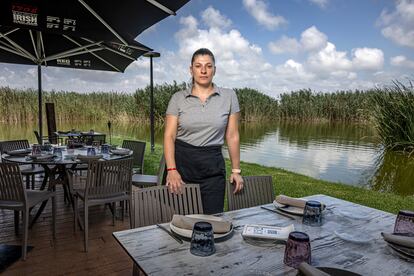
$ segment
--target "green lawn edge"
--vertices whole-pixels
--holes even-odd
[[[276,195],[282,194],[294,197],[301,197],[318,194],[322,194],[345,200],[384,211],[396,214],[400,210],[414,210],[414,196],[403,196],[386,192],[382,192],[370,190],[363,188],[317,179],[282,169],[273,167],[264,166],[252,163],[245,162],[241,162],[242,175],[246,176],[255,175],[271,175],[273,180],[273,184]],[[154,153],[150,152],[150,144],[147,142],[144,160],[144,174],[156,174],[158,169],[160,158],[163,151],[162,145],[155,145]],[[226,171],[231,172],[230,161],[226,158]]]

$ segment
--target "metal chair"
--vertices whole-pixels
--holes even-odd
[[[143,188],[145,187],[149,187],[158,185],[163,185],[165,184],[166,176],[166,164],[164,154],[163,154],[161,158],[157,175],[153,175],[133,174],[132,177],[132,185]]]
[[[133,161],[134,173],[141,174],[145,173],[144,172],[144,155],[145,151],[146,143],[141,141],[128,140],[124,140],[122,146],[122,148],[126,148],[132,150],[133,152],[133,156],[132,154]]]
[[[185,184],[184,186],[183,193],[179,195],[170,193],[167,186],[159,186],[144,188],[134,188],[132,194],[131,211],[131,216],[130,220],[132,228],[140,227],[159,223],[163,223],[171,221],[174,214],[188,215],[189,214],[202,214],[203,212],[200,189],[199,184]]]
[[[18,164],[8,163],[0,163],[0,209],[5,209],[14,210],[14,214],[15,232],[18,233],[19,219],[19,212],[22,212],[23,229],[22,250],[22,259],[25,260],[27,253],[29,219],[29,210],[34,206],[52,197],[52,214],[53,234],[53,238],[55,238],[56,221],[56,211],[55,192],[51,191],[41,191],[25,190],[20,169]]]
[[[272,180],[272,176],[243,176],[244,183],[243,188],[240,192],[233,194],[234,186],[227,182],[227,195],[228,209],[229,211],[261,205],[265,204],[272,203],[275,197],[274,192]]]
[[[75,213],[74,220],[74,230],[76,233],[76,223],[78,220],[78,199],[82,200],[84,203],[84,249],[86,253],[88,250],[88,211],[90,206],[100,205],[104,204],[111,203],[113,211],[113,226],[115,223],[115,210],[114,206],[116,202],[128,201],[130,203],[132,185],[131,184],[132,159],[120,159],[122,160],[100,161],[93,161],[89,163],[86,180],[80,187],[75,187],[73,175],[69,171],[69,184],[73,192]]]
[[[20,165],[20,169],[22,174],[25,178],[26,182],[26,188],[29,189],[31,184],[32,189],[34,189],[35,181],[35,175],[44,173],[44,169],[40,166],[36,165]],[[4,141],[0,142],[0,154],[3,154],[13,150],[24,149],[30,148],[30,144],[29,144],[28,140],[11,140],[9,141]]]

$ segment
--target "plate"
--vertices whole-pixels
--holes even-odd
[[[171,231],[183,238],[190,240],[192,236],[192,230],[185,229],[177,227],[170,223],[170,227]],[[225,240],[228,238],[230,238],[233,233],[234,228],[232,224],[230,230],[230,231],[226,233],[218,234],[214,234],[214,238],[215,242],[217,242]],[[210,220],[223,221],[223,218],[218,217],[209,215],[195,214],[193,215],[186,215],[189,217],[203,219],[203,218],[207,218]]]
[[[351,211],[351,210],[342,209],[338,208],[339,209],[336,209],[335,213],[341,216],[346,217],[351,219],[360,220],[368,220],[371,218],[371,214],[365,211],[360,211],[356,212],[354,211],[355,209]]]
[[[46,161],[54,158],[54,155],[52,154],[42,154],[40,155],[29,155],[29,157],[33,160],[42,161]]]
[[[113,149],[115,150],[111,150],[112,155],[113,154],[120,155],[126,155],[130,154],[130,150],[128,149]]]
[[[351,271],[337,268],[327,267],[315,267],[318,269],[330,275],[341,276],[360,276],[362,275]],[[298,273],[298,275],[302,275],[304,274]]]
[[[414,262],[414,256],[412,250],[406,248],[392,243],[387,242],[388,246],[392,249],[392,252],[396,254],[399,257],[407,261]]]
[[[303,208],[292,206],[281,204],[274,200],[273,203],[274,206],[279,210],[290,214],[303,216],[304,210]]]
[[[366,233],[358,231],[352,230],[338,230],[334,231],[335,235],[339,237],[341,239],[350,242],[362,244],[365,243],[369,243],[373,238],[372,236]],[[354,232],[349,232],[349,231],[353,231]]]
[[[18,156],[30,154],[32,151],[32,149],[28,148],[26,149],[20,149],[8,151],[6,153],[11,156]]]
[[[102,155],[90,155],[92,156],[84,155],[77,155],[77,159],[79,159],[81,161],[88,161],[101,159],[104,156]]]

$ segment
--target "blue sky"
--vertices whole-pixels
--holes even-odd
[[[309,88],[315,91],[332,91],[350,89],[366,89],[381,85],[390,84],[392,80],[414,80],[414,0],[224,0],[191,0],[173,17],[169,17],[142,33],[137,40],[161,53],[161,57],[155,60],[155,83],[170,83],[175,80],[180,82],[189,80],[189,65],[192,52],[201,47],[208,47],[216,54],[217,68],[215,81],[218,85],[228,87],[248,87],[255,88],[275,98],[281,93],[304,88]],[[147,58],[141,58],[128,67],[124,74],[55,68],[43,68],[43,86],[45,90],[58,90],[83,92],[96,91],[109,91],[132,92],[149,84],[149,63]],[[0,86],[21,87],[37,87],[36,70],[34,66],[15,65],[0,63]]]

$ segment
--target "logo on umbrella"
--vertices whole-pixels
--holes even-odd
[[[13,23],[25,25],[36,26],[38,26],[38,22],[37,18],[38,14],[37,13],[38,9],[36,7],[32,7],[28,5],[12,5],[13,21]]]

